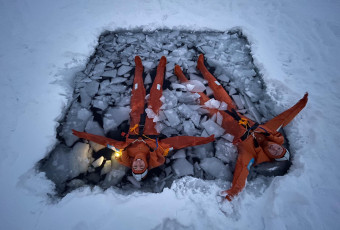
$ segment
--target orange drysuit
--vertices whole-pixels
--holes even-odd
[[[271,142],[281,145],[284,143],[284,138],[278,130],[282,127],[286,126],[306,105],[308,98],[307,92],[302,99],[292,107],[262,125],[257,126],[254,121],[247,119],[250,125],[246,128],[238,123],[231,115],[224,111],[220,111],[216,109],[207,108],[211,116],[218,112],[223,116],[222,126],[226,132],[234,136],[234,142],[237,146],[239,153],[235,169],[231,188],[225,191],[226,197],[229,201],[241,191],[245,186],[246,181],[250,168],[253,164],[257,165],[263,162],[271,161],[283,157],[287,150],[283,147],[283,152],[278,156],[274,156],[268,152],[268,146]],[[209,87],[212,89],[215,99],[224,102],[228,105],[228,110],[236,109],[236,107],[229,95],[222,86],[216,79],[207,69],[204,64],[204,58],[202,54],[199,57],[197,67],[208,82]],[[180,67],[176,64],[175,69],[175,74],[183,84],[189,80],[184,75]],[[200,93],[200,104],[204,105],[210,98],[203,93]],[[240,114],[237,115],[241,118],[246,118]],[[253,131],[248,128],[253,126]]]
[[[116,158],[119,163],[131,168],[134,159],[143,159],[146,165],[145,169],[152,169],[165,163],[165,157],[168,153],[169,149],[179,149],[191,146],[205,144],[214,141],[214,136],[206,137],[179,136],[158,140],[157,135],[159,135],[155,127],[155,123],[152,118],[146,117],[143,133],[139,133],[140,129],[139,130],[140,119],[144,112],[145,99],[146,95],[146,91],[144,87],[142,73],[143,75],[143,68],[141,60],[139,56],[135,56],[135,60],[136,66],[131,99],[130,106],[131,110],[130,115],[130,129],[125,141],[119,141],[101,136],[91,134],[74,130],[72,130],[74,135],[105,146],[113,146],[117,151],[121,150],[121,156]],[[150,97],[148,103],[148,108],[152,110],[157,115],[162,104],[161,99],[163,88],[163,82],[166,63],[166,59],[163,55],[157,68],[157,73],[150,91]]]

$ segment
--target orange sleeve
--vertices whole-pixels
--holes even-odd
[[[208,137],[202,137],[184,136],[179,136],[167,138],[160,141],[161,144],[165,144],[174,149],[179,149],[191,146],[206,144],[215,140],[214,135],[212,135]]]
[[[107,138],[102,136],[91,134],[85,132],[81,132],[74,130],[72,130],[73,134],[74,135],[80,138],[86,139],[87,140],[92,141],[98,144],[106,146],[109,144],[110,145],[115,146],[115,148],[121,149],[126,147],[126,143],[122,141],[117,141],[113,139]]]
[[[283,112],[277,116],[270,120],[264,124],[265,126],[272,130],[277,130],[281,127],[284,127],[293,120],[296,115],[305,107],[308,101],[308,93],[306,93],[303,98],[299,100],[296,104],[287,110]]]
[[[242,143],[238,148],[239,153],[235,168],[234,175],[231,188],[230,189],[226,191],[228,195],[227,195],[226,199],[230,200],[241,192],[245,186],[248,174],[249,174],[250,167],[255,163],[254,153],[249,152],[252,149],[249,145],[253,143],[252,139],[248,139],[250,140],[245,142],[247,143]],[[244,146],[244,145],[248,145],[248,146]]]

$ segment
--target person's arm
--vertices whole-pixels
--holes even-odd
[[[160,144],[168,146],[168,148],[179,149],[191,146],[206,144],[215,140],[214,135],[212,135],[208,137],[203,137],[183,136],[179,136],[167,138],[160,141]]]
[[[254,164],[256,159],[255,158],[257,155],[259,151],[263,151],[261,147],[253,148],[254,144],[252,136],[243,142],[238,145],[238,151],[239,153],[235,168],[234,175],[231,188],[227,190],[222,192],[221,194],[226,195],[226,199],[230,201],[242,191],[245,186],[248,174],[249,174],[250,167]]]
[[[126,144],[125,142],[121,141],[117,141],[113,139],[107,138],[102,136],[91,134],[84,132],[80,132],[72,129],[73,135],[78,136],[76,137],[82,138],[87,140],[92,141],[98,144],[103,145],[107,147],[109,145],[113,146],[117,149],[121,149],[125,148]]]

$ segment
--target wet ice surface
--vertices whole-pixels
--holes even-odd
[[[137,31],[108,32],[100,36],[98,47],[89,60],[84,70],[76,74],[73,98],[57,130],[60,142],[40,164],[40,168],[56,185],[57,194],[62,196],[76,188],[86,185],[97,185],[105,189],[112,186],[123,191],[131,192],[137,190],[148,192],[161,192],[164,187],[170,187],[174,180],[183,176],[191,176],[204,179],[219,179],[231,182],[238,150],[231,143],[234,137],[226,133],[221,126],[221,117],[219,113],[209,118],[205,109],[199,105],[199,95],[187,91],[204,92],[208,95],[212,93],[206,82],[195,67],[199,53],[204,53],[207,67],[233,98],[240,112],[251,119],[260,122],[270,119],[272,116],[269,109],[272,103],[265,93],[264,84],[253,63],[250,53],[250,45],[240,32],[204,32],[166,31],[149,32]],[[111,150],[97,144],[79,139],[71,133],[73,129],[120,140],[125,140],[120,134],[128,131],[131,89],[134,75],[134,58],[137,54],[142,58],[144,69],[144,83],[148,94],[161,56],[166,56],[167,60],[161,111],[157,116],[147,111],[148,116],[157,121],[157,128],[163,138],[180,135],[203,136],[215,135],[217,141],[206,145],[191,147],[170,153],[164,165],[150,171],[147,178],[141,182],[137,182],[131,175],[131,170],[118,164],[112,156]],[[190,81],[185,84],[180,84],[173,72],[175,64],[179,64]],[[213,99],[206,103],[207,107],[223,110],[227,109],[227,105]]]

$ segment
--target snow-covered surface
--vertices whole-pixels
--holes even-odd
[[[340,79],[337,67],[340,50],[340,3],[336,1],[202,1],[57,1],[4,1],[0,3],[1,26],[0,59],[1,72],[0,133],[1,152],[0,171],[0,222],[3,229],[205,229],[246,229],[336,229],[339,223],[340,201],[340,192],[338,163],[340,159],[337,127],[340,123],[337,117],[340,113],[339,98]],[[50,203],[47,194],[52,192],[53,185],[42,173],[38,174],[34,171],[35,164],[47,155],[55,143],[57,121],[72,95],[74,74],[83,68],[97,44],[98,36],[105,30],[113,30],[122,28],[127,29],[140,28],[150,30],[162,28],[177,29],[228,31],[233,28],[241,29],[249,40],[255,63],[263,76],[268,93],[277,104],[275,113],[279,113],[293,104],[308,90],[310,99],[306,108],[285,130],[290,141],[291,149],[295,154],[290,172],[282,177],[275,177],[268,188],[262,187],[261,178],[248,186],[234,202],[220,205],[215,198],[221,186],[218,182],[186,177],[175,182],[171,188],[157,194],[141,193],[121,194],[113,189],[105,190],[85,188],[71,193],[57,203]],[[117,73],[106,73],[110,75],[124,74],[126,66]]]

